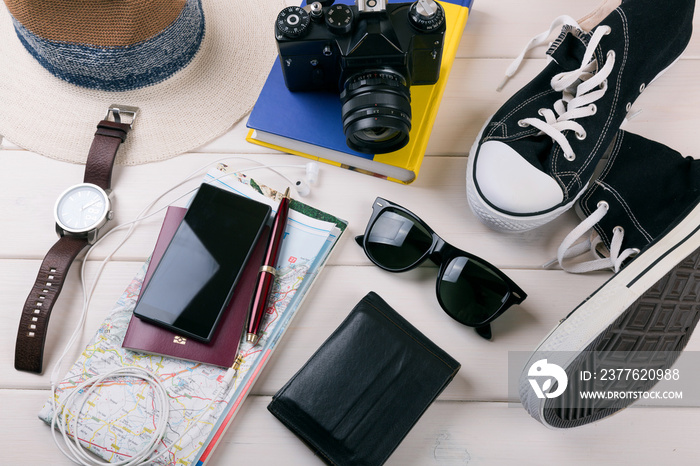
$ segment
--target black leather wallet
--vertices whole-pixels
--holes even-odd
[[[326,463],[334,465],[380,465],[384,463],[424,412],[458,372],[460,364],[427,338],[394,310],[374,292],[370,292],[355,307],[344,321],[295,375],[273,398],[267,409],[314,450]]]

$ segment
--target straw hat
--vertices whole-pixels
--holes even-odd
[[[162,160],[199,147],[224,133],[251,109],[277,56],[272,24],[285,3],[281,0],[7,0],[0,6],[0,135],[23,148],[53,158],[70,162],[84,162],[98,122],[104,117],[110,104],[136,106],[141,109],[133,129],[119,153],[116,163],[137,164]]]

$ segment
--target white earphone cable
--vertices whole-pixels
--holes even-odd
[[[167,391],[158,376],[144,368],[133,366],[120,368],[91,378],[76,386],[64,400],[59,411],[56,394],[57,382],[62,362],[79,337],[85,322],[90,301],[103,270],[107,263],[128,239],[138,223],[159,213],[170,205],[195,191],[197,187],[190,190],[150,214],[148,212],[165,196],[200,175],[202,171],[215,164],[233,159],[250,161],[259,165],[225,174],[208,181],[210,183],[236,174],[264,168],[269,169],[293,184],[296,183],[275,168],[296,168],[309,166],[296,164],[267,165],[255,160],[240,156],[230,156],[205,164],[159,195],[142,210],[133,221],[121,224],[111,229],[89,248],[83,259],[80,272],[80,281],[83,294],[83,302],[82,311],[77,325],[61,355],[54,365],[51,375],[51,396],[53,412],[52,425],[52,433],[54,441],[61,452],[72,461],[83,466],[138,466],[149,464],[166,454],[171,448],[177,444],[192,427],[197,425],[203,416],[208,413],[216,400],[223,396],[236,374],[235,369],[229,369],[225,375],[220,387],[220,391],[213,397],[210,403],[179,437],[155,457],[151,457],[164,437],[168,422],[170,406]],[[107,463],[88,455],[87,451],[81,444],[76,434],[71,441],[70,432],[77,433],[80,414],[90,395],[106,380],[115,377],[130,377],[144,380],[153,390],[156,409],[160,414],[158,422],[149,442],[138,452],[129,459],[114,463]],[[101,262],[90,286],[86,288],[85,270],[90,254],[106,237],[128,226],[129,228],[120,241]],[[57,436],[57,431],[61,434],[68,451],[62,447]],[[68,422],[71,412],[73,416],[72,430]]]

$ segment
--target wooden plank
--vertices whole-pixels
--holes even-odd
[[[500,108],[507,99],[528,82],[545,66],[545,60],[540,57],[524,60],[521,70],[509,82],[502,92],[497,92],[496,87],[501,80],[511,60],[499,58],[463,58],[455,61],[436,120],[426,153],[430,156],[466,156],[474,140],[487,118]],[[635,105],[635,110],[642,109],[642,113],[625,125],[628,129],[664,143],[690,155],[697,154],[697,150],[685,137],[698,123],[699,118],[693,104],[699,97],[700,89],[693,85],[695,76],[700,72],[700,59],[681,59],[658,80],[648,87]],[[260,154],[273,152],[245,142],[245,119],[232,128],[230,132],[196,151],[221,155],[223,153]],[[119,175],[115,172],[115,186],[119,186]],[[163,163],[154,163],[147,166],[161,167]],[[294,157],[301,163],[306,163],[305,159]],[[76,164],[75,172],[81,171]],[[674,121],[670,126],[667,121]]]
[[[332,264],[354,265],[367,264],[367,260],[351,238],[364,232],[374,199],[378,195],[397,202],[414,211],[450,242],[499,266],[510,267],[537,267],[555,257],[558,245],[564,237],[579,222],[573,212],[537,231],[508,235],[495,233],[480,223],[468,208],[464,186],[465,160],[460,158],[441,157],[426,159],[420,178],[413,185],[405,186],[323,164],[318,184],[310,196],[303,201],[347,220],[350,224],[347,235],[331,260]],[[0,183],[7,187],[0,195],[0,211],[5,212],[4,225],[9,231],[23,231],[22,235],[13,235],[0,245],[0,258],[22,258],[41,259],[55,241],[52,209],[56,198],[64,188],[63,180],[81,180],[81,166],[59,162],[26,152],[19,158],[14,151],[0,151],[0,162],[5,168],[0,174]],[[115,168],[115,219],[110,228],[134,219],[145,206],[169,185],[178,181],[206,162],[221,158],[220,154],[187,154],[168,161],[134,167],[128,166]],[[162,213],[139,225],[125,246],[114,255],[115,260],[143,260],[152,252],[162,219]],[[101,260],[112,251],[124,233],[116,232],[91,252],[91,258]],[[249,172],[255,178],[281,188],[287,185],[287,181],[265,170]],[[259,156],[261,161],[274,164],[299,163],[299,158],[283,154]],[[38,168],[32,174],[33,182],[28,185],[20,175],[26,163]],[[183,193],[195,187],[202,177],[198,177],[179,193]],[[302,168],[295,174],[303,174]]]
[[[508,362],[510,352],[528,352],[534,349],[542,338],[567,314],[605,280],[606,274],[577,276],[558,271],[544,271],[513,269],[506,272],[530,294],[523,304],[510,310],[493,324],[494,341],[487,341],[477,336],[473,330],[454,321],[441,310],[434,294],[436,268],[428,267],[401,274],[392,274],[371,266],[328,266],[321,274],[277,350],[254,388],[253,393],[268,395],[275,393],[301,366],[342,321],[356,303],[369,291],[375,291],[414,325],[459,361],[463,367],[455,380],[441,396],[447,400],[498,401],[508,400]],[[5,305],[8,310],[17,310],[0,314],[0,372],[12,375],[0,382],[0,387],[41,389],[49,386],[50,373],[75,326],[81,309],[77,270],[73,270],[52,315],[44,362],[46,370],[42,376],[14,371],[13,366],[14,344],[20,309],[23,304],[22,293],[14,293],[34,272],[37,262],[1,260],[0,272],[9,279],[0,282],[0,295],[6,296]],[[65,359],[60,375],[64,374],[76,359],[141,265],[135,262],[115,262],[108,265],[99,284],[78,343]],[[693,338],[687,349],[700,348],[700,339]],[[89,264],[88,277],[93,275],[97,264]]]
[[[511,61],[501,59],[462,60],[456,61],[445,91],[427,149],[427,154],[462,156],[467,156],[470,148],[485,122],[515,93],[541,71],[545,65],[544,59],[525,59],[520,70],[500,93],[495,90]],[[693,104],[700,99],[700,89],[695,83],[695,77],[700,70],[700,60],[681,60],[648,87],[635,103],[633,112],[642,109],[641,113],[625,124],[624,128],[671,146],[685,154],[700,157],[693,141],[686,136],[692,133],[700,120]]]
[[[386,466],[433,465],[439,466],[568,464],[575,465],[606,464],[693,464],[700,451],[695,440],[700,433],[697,423],[698,408],[655,408],[633,407],[603,421],[579,428],[554,431],[537,424],[520,406],[503,403],[468,403],[452,401],[438,401],[428,409],[389,459]],[[254,395],[247,400],[211,458],[210,466],[221,466],[251,461],[260,466],[295,465],[319,465],[323,464],[305,445],[266,410],[271,397]],[[4,464],[15,464],[64,466],[72,463],[61,455],[51,438],[50,428],[37,419],[36,414],[48,395],[48,390],[2,390],[0,400],[4,422],[0,424],[0,448]]]
[[[462,58],[455,61],[434,125],[426,152],[429,157],[446,155],[465,157],[485,122],[492,115],[515,93],[539,73],[546,66],[542,53],[524,61],[519,72],[512,78],[500,93],[496,89],[512,59],[492,58]],[[694,84],[695,78],[700,72],[700,59],[685,59],[680,60],[661,77],[647,88],[637,101],[633,113],[641,109],[641,113],[625,124],[624,128],[671,146],[685,154],[700,157],[693,141],[687,137],[700,122],[700,118],[693,105],[700,97],[700,89]],[[245,141],[244,121],[211,145],[197,150],[205,152],[231,151],[240,152],[267,152]]]
[[[504,403],[468,403],[439,401],[428,409],[387,462],[387,466],[429,465],[450,466],[477,465],[514,465],[568,464],[577,465],[606,464],[690,464],[699,452],[694,437],[700,432],[695,421],[699,409],[631,408],[604,421],[576,429],[553,431],[538,424],[519,406],[510,407]],[[256,457],[259,465],[292,464],[323,464],[312,459],[302,443],[290,433],[280,429],[280,423],[264,410],[269,400],[259,397],[249,401],[215,453],[213,466],[225,465],[232,458]],[[251,442],[244,438],[251,430],[264,440]]]
[[[578,20],[594,10],[603,0],[559,0],[555,2],[548,0],[531,0],[527,1],[513,0],[483,1],[475,0],[458,49],[458,57],[471,58],[516,57],[534,36],[548,30],[553,20],[563,14]],[[700,41],[694,36],[684,54],[686,58],[700,58]],[[700,18],[696,15],[693,19],[694,29],[700,24]],[[556,37],[553,33],[551,40]],[[669,36],[673,32],[668,30]]]
[[[520,71],[500,94],[495,89],[507,67],[532,36],[546,29],[553,18],[565,13],[577,18],[591,11],[600,1],[501,0],[493,2],[476,1],[459,48],[418,180],[409,187],[324,165],[318,186],[305,201],[351,221],[347,234],[313,289],[213,458],[211,465],[238,463],[307,465],[320,463],[304,445],[265,410],[270,398],[322,343],[366,292],[375,290],[425,334],[463,364],[461,371],[389,460],[388,465],[633,464],[695,464],[700,450],[695,439],[700,433],[697,408],[633,408],[596,424],[565,431],[551,431],[534,422],[508,392],[508,358],[515,352],[530,352],[558,321],[608,278],[610,273],[579,276],[541,269],[539,265],[554,257],[559,242],[579,221],[572,211],[536,231],[504,236],[485,228],[470,212],[464,195],[467,154],[485,120],[544,67],[544,47],[533,50]],[[18,316],[43,255],[54,242],[52,208],[58,193],[82,178],[84,166],[51,160],[22,150],[0,137],[0,206],[7,238],[0,245],[0,289],[4,312],[0,313],[0,408],[0,463],[68,465],[50,440],[50,431],[35,416],[49,395],[49,373],[73,330],[81,305],[77,263],[54,310],[47,345],[44,376],[16,372],[12,366]],[[390,274],[372,266],[352,238],[363,233],[375,197],[379,194],[416,212],[445,239],[500,266],[530,294],[521,306],[511,309],[494,324],[495,339],[489,343],[443,314],[434,296],[435,267],[426,266],[404,274]],[[668,145],[687,155],[700,156],[694,136],[700,119],[695,107],[700,98],[696,77],[700,72],[700,38],[694,37],[678,63],[645,91],[634,107],[644,111],[622,127]],[[265,163],[303,165],[307,160],[246,144],[245,118],[225,135],[194,152],[164,162],[115,169],[116,223],[133,219],[149,200],[201,165],[239,153]],[[152,249],[160,224],[160,215],[145,222],[105,269],[77,345],[67,356],[61,374],[72,364]],[[289,182],[264,169],[250,174],[265,183],[282,188]],[[95,250],[93,259],[103,259],[116,243],[116,236]],[[285,168],[282,172],[293,179],[303,176],[303,168]],[[690,340],[688,351],[700,350],[700,336]],[[91,259],[87,274],[91,278],[99,264]],[[233,166],[248,167],[254,163],[235,159]],[[182,194],[196,185],[200,177],[178,193]]]
[[[0,316],[0,373],[9,375],[0,379],[0,387],[40,389],[49,387],[51,373],[54,367],[78,324],[82,309],[82,294],[79,281],[79,262],[70,271],[65,285],[52,311],[45,347],[43,376],[14,370],[14,350],[20,315],[28,292],[34,281],[40,262],[35,260],[0,260],[0,274],[3,278],[0,285],[0,296],[3,296],[3,311]],[[98,285],[88,313],[85,326],[72,350],[65,357],[59,376],[63,376],[75,361],[124,290],[142,265],[136,262],[117,262],[110,264]],[[88,277],[93,277],[97,266],[89,268]]]

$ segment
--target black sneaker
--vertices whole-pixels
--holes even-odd
[[[695,1],[690,0],[623,0],[606,2],[581,24],[568,17],[560,17],[552,24],[552,30],[561,27],[560,35],[548,50],[549,62],[543,71],[505,103],[484,126],[470,151],[467,174],[467,193],[470,206],[479,219],[494,229],[505,231],[528,230],[549,222],[571,207],[590,182],[596,165],[612,141],[631,106],[648,85],[676,60],[690,40]],[[526,50],[547,40],[547,32],[532,40]],[[525,52],[516,61],[516,67]]]
[[[570,428],[593,422],[625,408],[639,398],[628,397],[596,399],[582,398],[580,392],[642,393],[653,387],[659,378],[625,376],[602,380],[605,375],[622,368],[623,374],[666,373],[685,347],[700,317],[700,162],[660,144],[620,130],[604,170],[593,186],[586,191],[577,204],[579,212],[588,219],[597,218],[594,228],[607,248],[620,251],[633,250],[640,254],[629,254],[618,272],[567,316],[542,342],[525,366],[519,383],[521,403],[533,417],[549,427]],[[536,376],[545,365],[549,369],[558,365],[566,381],[548,386],[549,394],[537,389]],[[596,375],[582,381],[583,372]],[[612,267],[618,260],[607,259]]]
[[[595,175],[595,181],[581,196],[574,208],[582,222],[563,241],[558,251],[558,261],[562,269],[575,274],[608,268],[618,273],[624,263],[655,239],[663,235],[668,226],[674,224],[688,206],[692,206],[700,190],[700,163],[664,145],[622,130],[617,135],[602,164],[604,169]],[[584,252],[590,252],[591,261],[574,261],[582,258]],[[585,240],[576,243],[581,237]]]

